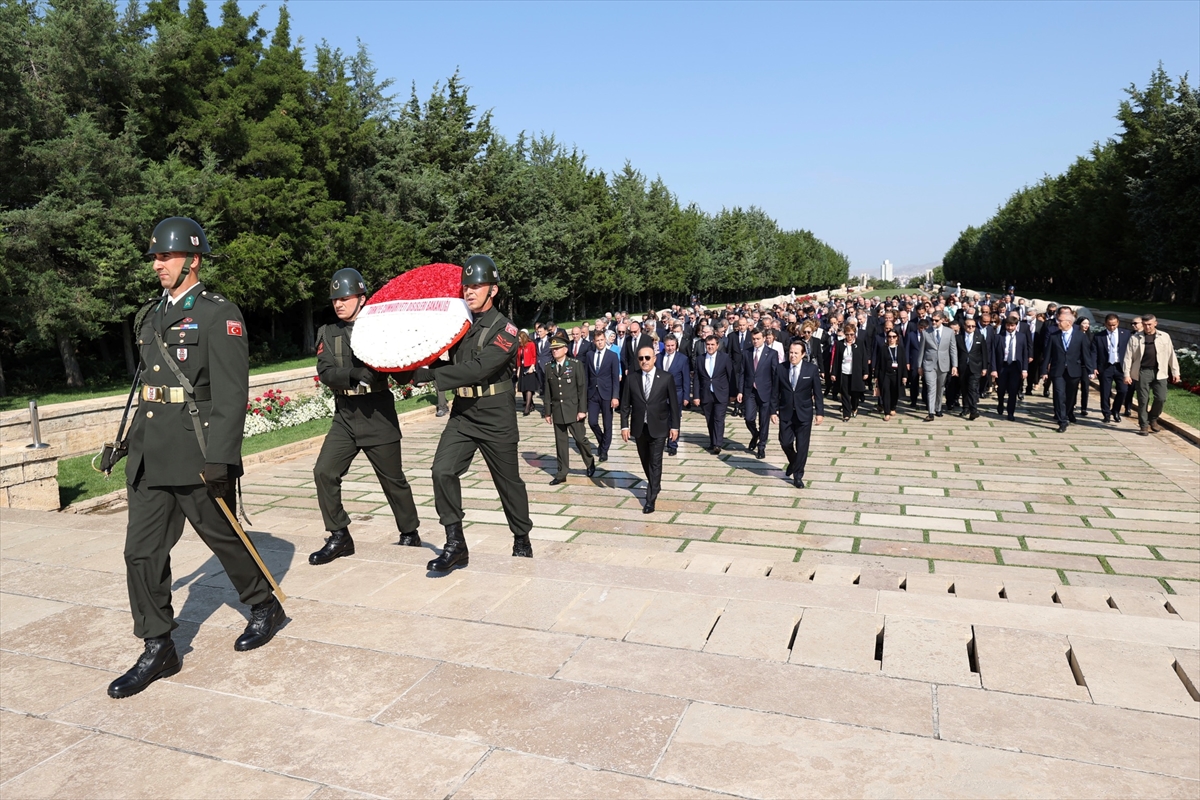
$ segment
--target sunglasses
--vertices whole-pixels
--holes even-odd
[[[645,362],[654,360],[654,356],[638,356],[638,361]]]

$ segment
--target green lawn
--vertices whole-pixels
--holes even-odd
[[[122,487],[125,478],[123,461],[118,465],[111,478],[107,479],[91,468],[92,454],[58,461],[58,476],[60,504],[64,506],[114,491]],[[331,426],[331,419],[317,419],[294,427],[277,430],[244,439],[242,449],[243,456],[326,434]],[[396,408],[399,413],[416,410],[434,404],[436,400],[432,394],[396,402]]]
[[[105,383],[79,390],[66,390],[34,394],[12,395],[0,398],[0,411],[27,407],[30,400],[37,399],[39,406],[46,406],[51,404],[89,399],[127,393],[131,383],[130,379]],[[315,367],[315,357],[303,358],[264,363],[253,367],[249,371],[251,375],[296,369],[303,367]]]
[[[1168,390],[1168,397],[1164,409],[1165,413],[1195,428],[1200,430],[1200,396],[1178,387],[1170,386]]]

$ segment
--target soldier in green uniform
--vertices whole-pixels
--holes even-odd
[[[241,310],[199,282],[200,257],[210,251],[203,229],[191,219],[172,217],[156,225],[148,252],[154,256],[154,269],[164,292],[147,303],[137,317],[135,328],[142,368],[140,398],[130,432],[127,466],[128,522],[124,554],[135,635],[143,639],[146,648],[133,667],[108,687],[110,697],[123,698],[138,693],[155,680],[178,673],[182,665],[171,638],[175,623],[171,601],[170,551],[181,535],[186,518],[219,560],[243,603],[250,605],[250,622],[233,649],[243,651],[266,645],[286,619],[283,608],[271,592],[271,586],[213,498],[224,497],[233,508],[235,480],[242,474],[241,449],[249,389],[248,346]]]
[[[360,273],[351,267],[336,271],[331,281],[330,296],[338,322],[321,327],[318,333],[317,368],[319,380],[334,392],[336,408],[331,428],[325,439],[314,468],[314,479],[324,524],[330,535],[321,549],[309,556],[309,563],[319,565],[356,552],[348,528],[350,521],[341,501],[341,482],[359,451],[365,451],[391,507],[400,534],[399,545],[420,547],[419,519],[412,492],[402,467],[401,434],[393,396],[388,385],[388,376],[369,367],[353,355],[350,344],[354,322],[366,300],[366,286]]]
[[[566,482],[569,466],[569,449],[568,432],[573,436],[586,466],[586,473],[589,478],[595,474],[595,462],[586,433],[585,420],[587,416],[587,370],[578,360],[567,357],[567,341],[557,334],[549,340],[552,360],[545,368],[544,393],[548,406],[545,421],[554,425],[558,470],[550,485],[557,485]]]
[[[435,362],[433,366],[419,368],[413,378],[421,383],[434,378],[438,392],[453,390],[456,396],[433,461],[432,474],[435,505],[446,532],[446,544],[441,554],[426,566],[430,571],[443,571],[468,564],[468,551],[463,532],[463,511],[460,476],[469,468],[477,450],[481,451],[499,495],[509,527],[514,535],[512,556],[533,557],[529,534],[532,529],[526,487],[520,476],[517,449],[519,439],[513,378],[519,330],[492,305],[498,291],[499,275],[493,260],[485,255],[472,255],[465,263],[462,277],[463,297],[474,317],[472,326],[450,352],[450,362]]]

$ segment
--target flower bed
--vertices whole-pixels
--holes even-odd
[[[1191,393],[1200,395],[1200,350],[1195,345],[1187,347],[1177,348],[1176,353],[1180,367],[1181,386]]]
[[[307,398],[291,399],[275,389],[269,389],[261,395],[254,398],[247,404],[247,414],[243,429],[243,437],[251,437],[259,434],[300,425],[313,420],[332,417],[335,409],[334,395],[328,387],[320,385],[318,393]],[[396,401],[434,393],[436,389],[432,383],[417,388],[410,384],[398,385],[390,383],[391,391]],[[319,382],[319,378],[314,376],[314,381]]]

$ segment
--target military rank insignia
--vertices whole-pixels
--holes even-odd
[[[195,295],[190,295],[184,300],[183,310],[189,310],[193,308],[195,304]]]

